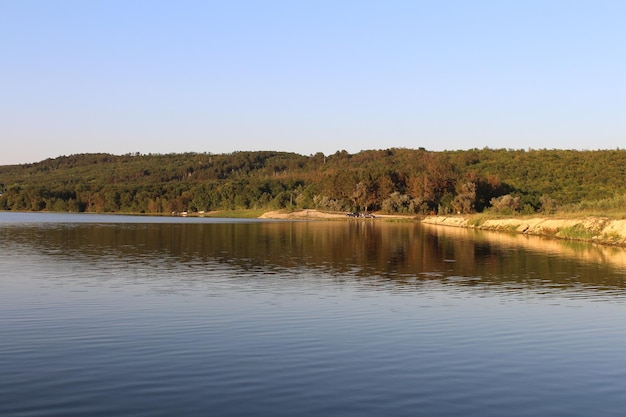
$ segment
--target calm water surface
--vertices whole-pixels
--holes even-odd
[[[285,222],[115,216],[0,213],[0,416],[168,416],[177,415],[240,416],[623,416],[626,408],[626,255],[622,249],[507,235],[492,235],[464,230],[431,228],[412,223],[385,223],[377,221]]]

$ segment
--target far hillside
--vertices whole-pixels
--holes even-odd
[[[331,155],[318,154],[307,156],[292,153],[268,151],[221,154],[199,153],[169,154],[82,154],[58,157],[31,164],[0,166],[0,210],[27,211],[116,212],[158,214],[205,212],[216,210],[272,209],[299,209],[312,208],[329,211],[375,211],[416,215],[425,214],[471,213],[487,211],[505,213],[550,213],[556,210],[623,210],[626,192],[626,150],[599,150],[595,151],[482,149],[435,152],[422,149],[395,149],[369,150],[353,154],[341,151]]]

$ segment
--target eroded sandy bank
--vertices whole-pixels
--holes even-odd
[[[422,220],[424,224],[429,224],[497,231],[507,231],[532,235],[545,236],[595,242],[599,243],[626,246],[626,220],[616,220],[600,217],[589,217],[582,219],[530,218],[489,219],[475,225],[470,217],[456,216],[430,216]]]

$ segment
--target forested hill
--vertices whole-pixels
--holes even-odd
[[[281,152],[239,152],[218,155],[197,153],[144,155],[83,154],[59,157],[32,164],[0,166],[0,206],[1,210],[162,213],[261,208],[313,208],[336,211],[380,211],[400,213],[466,213],[486,210],[530,213],[554,211],[557,207],[613,198],[626,194],[626,150],[603,150],[597,151],[476,149],[464,151],[433,152],[422,149],[402,149],[372,150],[351,154],[343,151],[327,156],[320,153],[310,156]]]

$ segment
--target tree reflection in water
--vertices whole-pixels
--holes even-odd
[[[417,223],[366,221],[322,221],[318,222],[284,222],[182,223],[160,224],[144,223],[78,224],[55,224],[2,227],[0,235],[4,244],[17,243],[25,248],[56,257],[82,257],[81,261],[100,262],[113,258],[121,262],[128,259],[198,266],[222,263],[243,270],[319,270],[332,274],[366,278],[371,285],[381,284],[415,285],[428,280],[444,280],[452,285],[485,286],[499,286],[510,289],[546,287],[580,291],[624,290],[625,285],[626,251],[620,248],[603,247],[590,244],[553,240],[536,237],[422,225]]]

